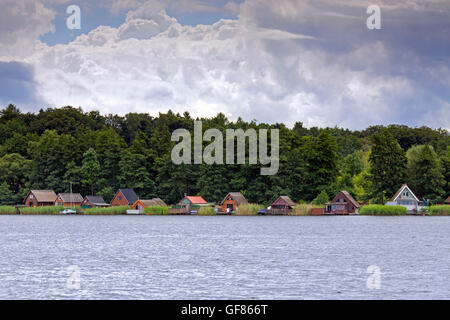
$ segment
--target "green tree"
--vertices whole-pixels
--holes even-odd
[[[318,205],[322,205],[326,204],[329,200],[328,194],[327,194],[325,190],[322,190],[318,195],[312,202],[312,204]]]
[[[446,183],[443,173],[442,165],[439,158],[430,145],[425,145],[418,148],[417,154],[409,159],[408,167],[410,176],[409,179],[410,186],[415,192],[417,196],[426,198],[436,203],[442,200],[445,194],[445,190],[444,190]]]
[[[342,170],[343,174],[348,174],[352,177],[361,173],[364,168],[364,163],[363,161],[358,154],[357,152],[351,154],[344,158],[342,166]]]
[[[4,183],[0,184],[0,205],[13,205],[15,202],[15,198],[14,194],[11,190],[6,182],[2,182]]]
[[[32,167],[32,161],[25,158],[19,154],[11,153],[13,154],[8,154],[0,158],[0,181],[6,182],[9,187],[14,194],[20,193],[18,192],[25,187],[29,178],[29,172]]]
[[[101,197],[102,196],[106,203],[110,203],[115,195],[116,191],[113,187],[109,186],[105,186],[107,187],[102,188],[100,192],[98,193]]]
[[[387,197],[391,197],[406,180],[406,175],[407,159],[404,151],[391,133],[383,130],[373,136],[372,139],[373,147],[369,158],[372,183],[372,197],[380,202],[384,202]]]
[[[449,196],[450,194],[450,146],[448,146],[446,151],[443,155],[441,159],[443,168],[443,172],[445,181],[446,181],[445,190],[446,195]]]
[[[97,155],[97,157],[101,167],[100,172],[100,177],[104,184],[100,183],[101,188],[108,186],[112,186],[116,190],[119,186],[118,180],[120,169],[119,164],[122,151],[127,148],[125,141],[121,138],[113,128],[105,128],[96,132],[95,143],[95,148]]]
[[[306,161],[306,163],[303,181],[303,190],[304,200],[312,200],[318,194],[336,181],[338,175],[337,164],[338,157],[336,152],[337,148],[335,140],[331,134],[327,131],[322,131],[317,138],[310,136],[304,138],[304,143],[302,149],[302,154]]]
[[[94,186],[100,174],[100,163],[98,162],[96,153],[94,149],[91,148],[83,154],[83,160],[82,164],[81,171],[82,180],[83,184],[88,185],[90,188],[91,195],[94,195]]]
[[[118,178],[119,182],[122,187],[130,188],[134,189],[137,195],[142,198],[143,197],[149,198],[155,196],[155,184],[148,171],[146,167],[146,159],[144,155],[131,153],[129,150],[124,150],[122,153],[121,159],[119,163],[120,173]]]
[[[54,189],[57,193],[67,191],[68,186],[64,184],[64,178],[67,168],[67,164],[73,161],[77,162],[80,158],[79,146],[75,138],[66,134],[58,135],[57,131],[45,131],[36,142],[30,142],[30,152],[33,162],[33,167],[30,173],[30,180],[32,188],[43,189]]]

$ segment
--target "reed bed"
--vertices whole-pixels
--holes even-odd
[[[313,208],[321,208],[325,206],[316,205],[305,203],[303,204],[298,204],[294,207],[292,211],[288,213],[288,215],[293,216],[306,216],[311,214]]]
[[[13,206],[0,206],[0,214],[6,214],[4,215],[13,214],[17,214],[17,211],[15,207]]]
[[[128,206],[113,206],[115,207],[99,208],[93,208],[83,209],[82,212],[83,215],[119,215],[126,214],[126,211],[130,209],[130,207]]]
[[[360,208],[359,213],[362,215],[367,215],[386,216],[407,215],[407,211],[406,207],[401,206],[389,205],[390,206],[382,205],[367,205]]]
[[[430,206],[428,211],[430,215],[435,216],[449,216],[450,214],[450,205],[438,205],[434,206]]]
[[[60,214],[61,211],[65,209],[64,207],[50,206],[44,206],[40,207],[23,207],[19,209],[21,215],[56,215]]]
[[[216,213],[214,209],[214,207],[202,207],[198,210],[197,215],[204,216],[212,216],[216,215]]]
[[[258,215],[258,212],[264,208],[264,206],[257,204],[250,204],[246,205],[242,205],[238,207],[238,209],[234,215],[239,216],[253,216]]]
[[[147,215],[167,215],[169,210],[170,209],[166,206],[150,206],[146,208],[145,207],[144,213]]]

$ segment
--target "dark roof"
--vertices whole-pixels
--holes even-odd
[[[102,197],[100,196],[87,196],[85,197],[90,203],[97,204],[106,204],[106,203]]]
[[[221,204],[223,204],[230,195],[234,201],[235,201],[238,206],[240,205],[244,205],[248,204],[248,202],[244,196],[239,192],[230,192],[230,193],[226,195],[226,197],[222,200]]]
[[[83,197],[78,193],[61,193],[57,195],[60,197],[63,202],[68,203],[72,202],[76,203],[80,203],[83,201]]]
[[[289,196],[281,196],[273,203],[277,202],[277,200],[281,198],[287,205],[291,207],[295,207],[296,205],[296,204],[292,199],[291,200]]]
[[[133,205],[138,199],[138,198],[134,190],[132,189],[119,189],[126,199],[128,201],[129,205]]]

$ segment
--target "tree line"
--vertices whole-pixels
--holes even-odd
[[[124,116],[110,114],[102,115],[97,111],[85,112],[80,108],[68,107],[42,109],[36,113],[23,113],[15,105],[10,105],[0,111],[0,205],[21,204],[29,189],[52,189],[56,192],[68,192],[70,181],[74,191],[85,195],[94,194],[103,196],[109,202],[118,188],[133,188],[141,199],[159,197],[167,203],[177,203],[184,194],[194,195],[201,194],[208,202],[220,202],[229,191],[241,191],[249,202],[267,204],[274,200],[280,195],[288,195],[296,202],[309,202],[330,199],[340,190],[348,190],[359,202],[372,203],[385,203],[403,183],[407,183],[420,198],[430,199],[432,203],[440,203],[450,194],[450,138],[448,130],[425,127],[412,128],[404,125],[375,126],[359,131],[335,127],[323,128],[307,128],[299,121],[291,129],[281,123],[269,124],[244,121],[240,118],[233,122],[220,113],[212,118],[195,119],[187,112],[180,114],[169,111],[156,117],[142,113],[129,113]],[[225,133],[225,129],[279,129],[280,137],[279,174],[272,176],[260,176],[260,165],[174,165],[171,161],[171,151],[176,142],[171,142],[171,134],[175,129],[183,128],[193,132],[194,120],[202,120],[204,130],[215,128]]]

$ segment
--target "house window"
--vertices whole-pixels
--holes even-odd
[[[34,197],[31,193],[29,198],[31,199],[35,198]]]
[[[122,200],[122,196],[118,196],[118,200],[121,201]]]

